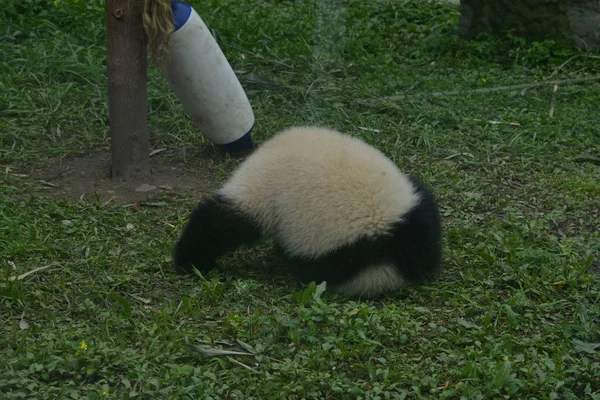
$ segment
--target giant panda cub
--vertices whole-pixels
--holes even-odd
[[[245,244],[251,243],[263,236],[272,238],[285,255],[299,278],[305,281],[327,282],[327,290],[352,297],[375,297],[397,289],[405,283],[420,283],[437,269],[441,261],[441,234],[440,217],[433,193],[420,182],[403,174],[383,153],[360,140],[329,129],[313,127],[295,127],[283,131],[267,141],[246,159],[217,193],[199,203],[175,248],[174,260],[177,267],[191,273],[193,266],[203,273],[214,268],[219,257]]]

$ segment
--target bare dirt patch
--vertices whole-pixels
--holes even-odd
[[[110,200],[125,204],[157,200],[166,195],[177,196],[186,193],[197,199],[204,193],[215,190],[226,177],[224,164],[225,158],[214,150],[204,150],[200,154],[186,155],[181,150],[167,150],[151,157],[152,174],[146,178],[127,181],[110,178],[110,151],[103,150],[94,152],[82,157],[58,160],[26,172],[36,184],[36,189],[30,194],[58,198],[65,198],[76,201],[81,199],[106,201]]]

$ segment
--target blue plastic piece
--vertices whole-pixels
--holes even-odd
[[[252,132],[254,124],[250,129],[245,135],[238,139],[232,142],[222,145],[222,148],[228,153],[236,153],[241,152],[247,150],[253,149],[255,145],[252,138]]]
[[[179,30],[188,20],[191,14],[192,8],[190,5],[176,1],[171,1],[171,6],[173,14],[174,22],[175,28],[174,26],[175,31]]]

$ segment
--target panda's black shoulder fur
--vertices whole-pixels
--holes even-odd
[[[219,257],[228,252],[234,250],[244,244],[252,243],[260,238],[262,232],[253,220],[244,214],[235,206],[231,200],[220,194],[216,194],[202,200],[193,212],[182,235],[175,248],[174,255],[174,262],[177,268],[186,272],[192,272],[192,265],[201,272],[207,272],[216,267],[216,262]]]

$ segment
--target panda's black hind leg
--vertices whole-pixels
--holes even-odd
[[[228,252],[232,251],[245,244],[258,240],[260,236],[260,231],[257,225],[246,216],[226,197],[222,195],[216,195],[202,200],[194,211],[177,244],[174,251],[174,262],[177,269],[189,273],[193,272],[193,266],[201,272],[207,272],[215,267],[218,258]]]

